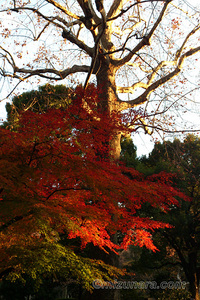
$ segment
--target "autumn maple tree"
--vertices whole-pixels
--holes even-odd
[[[199,27],[198,11],[184,1],[170,0],[118,0],[106,2],[102,0],[84,0],[68,1],[46,0],[41,2],[36,0],[25,1],[21,0],[11,1],[2,0],[0,13],[2,36],[0,51],[0,73],[3,78],[8,80],[8,86],[3,79],[1,88],[3,93],[9,87],[11,92],[20,82],[37,84],[38,78],[56,81],[62,81],[66,84],[82,82],[85,88],[93,79],[98,87],[101,94],[101,101],[98,108],[107,113],[118,112],[130,109],[129,126],[142,127],[147,132],[152,133],[152,129],[175,130],[173,119],[169,123],[166,113],[172,109],[182,116],[183,111],[187,110],[184,99],[189,96],[187,71],[194,67],[200,49],[199,40]],[[111,155],[114,159],[118,159],[120,155],[120,145],[121,131],[116,131],[110,141],[112,145]],[[177,105],[180,101],[183,109]],[[136,117],[134,109],[138,110]],[[160,116],[164,116],[159,123]],[[197,89],[198,85],[191,87]],[[30,80],[36,77],[36,81]]]
[[[25,274],[40,282],[43,278],[51,275],[74,279],[87,289],[92,289],[91,282],[97,278],[111,279],[123,272],[113,266],[106,265],[103,261],[86,258],[77,253],[73,244],[65,245],[62,241],[62,236],[67,236],[68,240],[79,239],[83,248],[88,244],[92,244],[108,253],[121,249],[125,249],[131,244],[143,246],[155,251],[151,234],[153,230],[167,225],[150,218],[142,218],[136,213],[146,202],[165,211],[173,204],[178,205],[178,197],[185,198],[183,194],[170,186],[170,175],[163,173],[146,178],[135,170],[116,163],[109,159],[109,150],[110,128],[114,131],[123,129],[116,114],[109,116],[98,112],[91,114],[84,102],[90,103],[90,107],[98,106],[98,93],[93,85],[88,87],[88,94],[79,86],[75,91],[76,96],[67,108],[49,109],[42,113],[38,113],[30,111],[22,112],[14,128],[10,129],[0,128],[0,176],[1,180],[0,191],[0,276],[12,279],[24,278]],[[117,241],[110,238],[117,232],[121,232],[121,242]]]
[[[0,5],[1,31],[0,59],[1,91],[4,99],[5,91],[10,88],[9,95],[19,86],[26,88],[41,84],[40,80],[60,81],[67,86],[77,86],[81,81],[83,90],[79,87],[67,110],[50,110],[39,114],[29,111],[22,113],[16,131],[1,129],[2,173],[1,203],[2,207],[1,235],[3,248],[2,261],[2,273],[22,274],[30,265],[25,258],[29,257],[28,262],[32,262],[32,275],[50,272],[54,270],[64,274],[69,270],[86,285],[94,277],[101,277],[97,271],[97,265],[93,265],[93,274],[87,272],[86,266],[92,261],[80,259],[78,265],[73,249],[63,248],[59,240],[62,232],[70,238],[80,237],[83,245],[91,243],[105,250],[116,250],[119,246],[110,237],[119,230],[124,236],[121,246],[125,247],[131,242],[155,249],[151,241],[151,235],[148,230],[162,225],[150,219],[141,219],[134,213],[147,201],[166,210],[178,192],[169,187],[169,176],[165,175],[145,179],[142,175],[132,170],[124,169],[114,162],[119,160],[121,149],[120,143],[122,134],[142,127],[147,133],[152,128],[165,129],[169,122],[164,115],[172,108],[177,109],[178,98],[184,106],[184,95],[182,87],[186,89],[188,65],[196,60],[200,48],[198,44],[199,24],[198,17],[193,18],[194,10],[182,1],[179,6],[178,1],[162,0],[127,1],[117,0],[108,2],[87,0],[67,1],[58,0],[30,1],[19,0],[9,1],[2,0]],[[14,208],[8,213],[8,203],[14,203]],[[42,259],[34,264],[37,251]],[[66,261],[61,266],[56,259]],[[161,123],[158,116],[164,116]],[[169,121],[173,127],[173,119]],[[89,85],[93,80],[94,86]],[[173,84],[174,90],[168,83]]]

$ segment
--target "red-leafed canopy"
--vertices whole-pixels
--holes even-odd
[[[126,248],[131,244],[145,246],[154,251],[156,250],[151,238],[151,231],[167,225],[152,219],[139,217],[138,212],[144,203],[148,203],[165,211],[173,204],[178,204],[178,197],[184,198],[183,194],[171,187],[170,176],[164,173],[147,178],[135,170],[116,163],[109,159],[109,141],[113,132],[124,130],[122,125],[119,126],[119,116],[114,114],[109,116],[98,112],[98,97],[91,91],[87,93],[79,88],[76,91],[76,98],[67,109],[61,109],[49,110],[41,114],[28,111],[21,114],[16,131],[0,128],[0,271],[2,276],[8,273],[15,277],[21,276],[25,271],[35,278],[39,274],[60,272],[67,276],[72,276],[82,281],[87,289],[90,281],[103,275],[98,269],[99,262],[79,257],[75,253],[72,246],[63,245],[61,235],[67,235],[69,239],[80,238],[83,247],[91,243],[106,251],[116,251],[120,248]],[[117,232],[121,232],[122,240],[121,244],[115,242],[110,238]],[[111,277],[116,271],[111,267],[107,269]]]

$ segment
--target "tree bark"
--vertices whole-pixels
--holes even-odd
[[[114,112],[118,112],[118,106],[116,92],[115,76],[116,70],[112,65],[106,62],[106,58],[102,58],[102,60],[100,63],[102,66],[99,70],[97,74],[97,86],[99,87],[100,93],[100,97],[101,101],[100,103],[100,107],[99,107],[102,112],[109,115],[113,113]],[[121,148],[121,132],[111,132],[111,138],[109,142],[110,146],[110,158],[113,160],[117,160],[120,158]]]
[[[200,300],[199,293],[199,285],[197,277],[197,273],[193,273],[195,274],[191,274],[191,278],[189,282],[190,287],[189,288],[189,289],[191,293],[192,299],[199,300]]]
[[[196,250],[194,254],[194,252],[189,253],[188,258],[188,271],[189,277],[188,275],[189,285],[189,289],[192,295],[192,298],[196,300],[200,300],[199,293],[199,272],[197,266],[197,255]]]

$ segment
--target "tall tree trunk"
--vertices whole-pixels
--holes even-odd
[[[115,77],[116,69],[109,64],[105,63],[105,58],[103,62],[102,60],[102,66],[98,72],[97,77],[97,86],[99,87],[100,93],[100,100],[101,98],[100,107],[101,111],[110,114],[115,111],[117,112],[118,110],[116,98],[115,83]],[[110,141],[110,158],[113,160],[117,160],[120,158],[121,148],[121,132],[113,132],[111,133],[112,135]]]

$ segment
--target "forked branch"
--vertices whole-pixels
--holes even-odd
[[[168,6],[171,1],[166,1],[161,11],[159,16],[156,21],[154,25],[148,34],[142,38],[140,42],[132,49],[131,50],[124,58],[113,61],[113,64],[118,67],[122,66],[126,63],[130,61],[131,59],[135,54],[136,53],[144,47],[150,45],[150,42],[153,35],[155,31],[161,22],[163,18]]]
[[[181,71],[183,67],[184,62],[186,58],[191,56],[199,52],[200,52],[200,46],[193,49],[189,50],[185,53],[181,55],[179,60],[176,64],[176,68],[172,71],[166,75],[156,81],[148,86],[148,88],[146,85],[146,89],[145,92],[141,94],[141,95],[134,99],[129,101],[123,101],[118,99],[119,106],[119,110],[123,110],[137,106],[146,102],[151,93],[157,89],[159,87],[169,81],[174,77],[178,75]],[[145,88],[144,84],[140,86]],[[139,87],[139,82],[138,85]],[[132,86],[130,89],[131,90]]]

